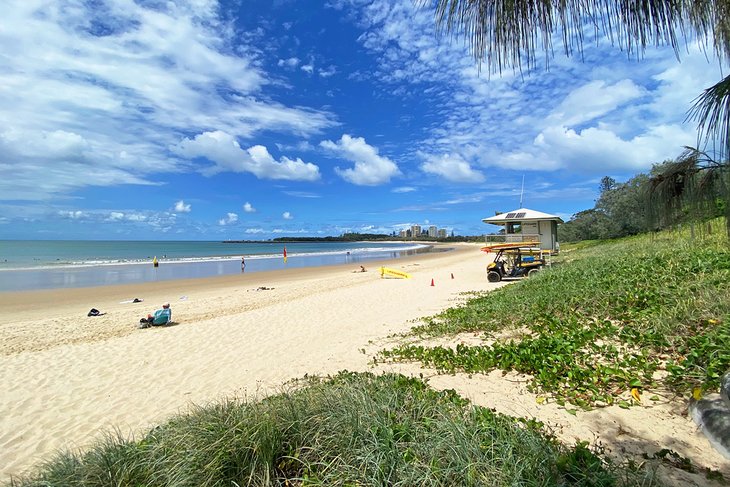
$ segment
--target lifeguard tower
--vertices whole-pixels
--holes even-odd
[[[557,225],[565,222],[557,216],[525,208],[518,209],[481,220],[485,223],[504,226],[504,235],[487,235],[487,242],[519,243],[524,242],[539,242],[539,250],[554,253],[560,249],[557,239]]]

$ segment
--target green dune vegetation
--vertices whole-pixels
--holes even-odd
[[[703,224],[705,234],[692,238],[689,231],[667,231],[608,241],[582,242],[565,248],[552,267],[534,277],[489,293],[477,295],[461,306],[447,310],[413,329],[411,334],[417,337],[453,336],[463,332],[484,332],[485,345],[425,346],[413,342],[382,352],[380,357],[389,360],[416,361],[444,372],[486,372],[496,369],[529,374],[531,390],[568,407],[590,408],[615,404],[628,408],[635,399],[625,400],[627,390],[649,399],[656,393],[671,393],[688,397],[694,387],[717,391],[720,376],[730,368],[730,256],[723,221],[718,220]]]
[[[150,431],[137,442],[112,435],[83,454],[62,453],[28,478],[16,480],[11,485],[34,486],[153,486],[322,485],[485,486],[580,486],[659,485],[640,469],[618,468],[598,457],[584,442],[568,448],[554,439],[538,422],[512,418],[470,404],[452,391],[435,391],[417,379],[394,375],[342,372],[328,379],[303,379],[289,391],[255,402],[224,402],[181,415]]]

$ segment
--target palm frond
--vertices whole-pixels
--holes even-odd
[[[715,85],[707,89],[698,97],[694,101],[692,106],[687,115],[687,119],[694,120],[698,122],[698,140],[701,146],[713,145],[720,159],[724,159],[730,152],[730,77],[729,75]]]
[[[536,51],[543,50],[548,60],[553,54],[552,37],[559,29],[562,37],[565,54],[570,55],[583,49],[585,24],[593,24],[596,36],[603,35],[628,52],[639,55],[647,45],[670,45],[678,52],[681,38],[686,38],[686,31],[691,29],[703,39],[714,32],[718,23],[716,2],[704,0],[457,0],[420,0],[421,5],[435,5],[436,24],[440,32],[446,32],[466,38],[476,60],[480,63],[484,62],[494,71],[509,67],[518,68],[535,66]],[[714,45],[721,52],[727,51],[728,44],[721,35]],[[726,3],[730,0],[719,0]]]

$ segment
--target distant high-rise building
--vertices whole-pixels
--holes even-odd
[[[447,233],[446,229],[438,229],[437,236],[439,238],[446,238],[447,234]]]
[[[431,237],[436,238],[437,236],[437,227],[432,225],[433,226],[429,226],[428,231],[428,236]]]
[[[416,237],[420,236],[421,234],[421,226],[419,225],[412,225],[411,228],[411,236]]]
[[[404,229],[399,232],[399,236],[402,238],[407,238],[408,236],[408,230]]]

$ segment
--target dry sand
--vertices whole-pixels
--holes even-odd
[[[487,258],[476,245],[464,244],[449,252],[419,255],[390,262],[389,267],[412,273],[412,280],[381,279],[375,262],[368,265],[369,273],[352,272],[357,265],[266,272],[216,278],[107,287],[0,294],[0,459],[0,483],[24,472],[59,448],[83,448],[110,430],[127,435],[140,432],[193,405],[204,405],[225,396],[251,397],[274,392],[287,380],[309,374],[331,374],[341,370],[389,370],[429,377],[429,383],[438,388],[453,388],[474,402],[508,414],[541,419],[569,444],[582,439],[601,443],[611,455],[641,460],[640,454],[670,448],[699,466],[719,470],[730,479],[729,463],[714,451],[686,414],[686,401],[671,397],[628,410],[612,407],[571,415],[554,403],[537,404],[536,397],[526,391],[526,378],[510,374],[440,376],[411,364],[371,364],[372,355],[395,340],[390,335],[407,331],[417,318],[432,315],[465,299],[462,292],[490,290],[502,284],[487,283],[484,271]],[[174,326],[138,330],[139,319],[165,302],[172,303]],[[676,485],[709,485],[703,476],[665,469]],[[92,306],[107,314],[96,317],[85,316]],[[479,342],[479,336],[466,336],[455,340]],[[121,303],[136,297],[144,299],[141,303]]]

